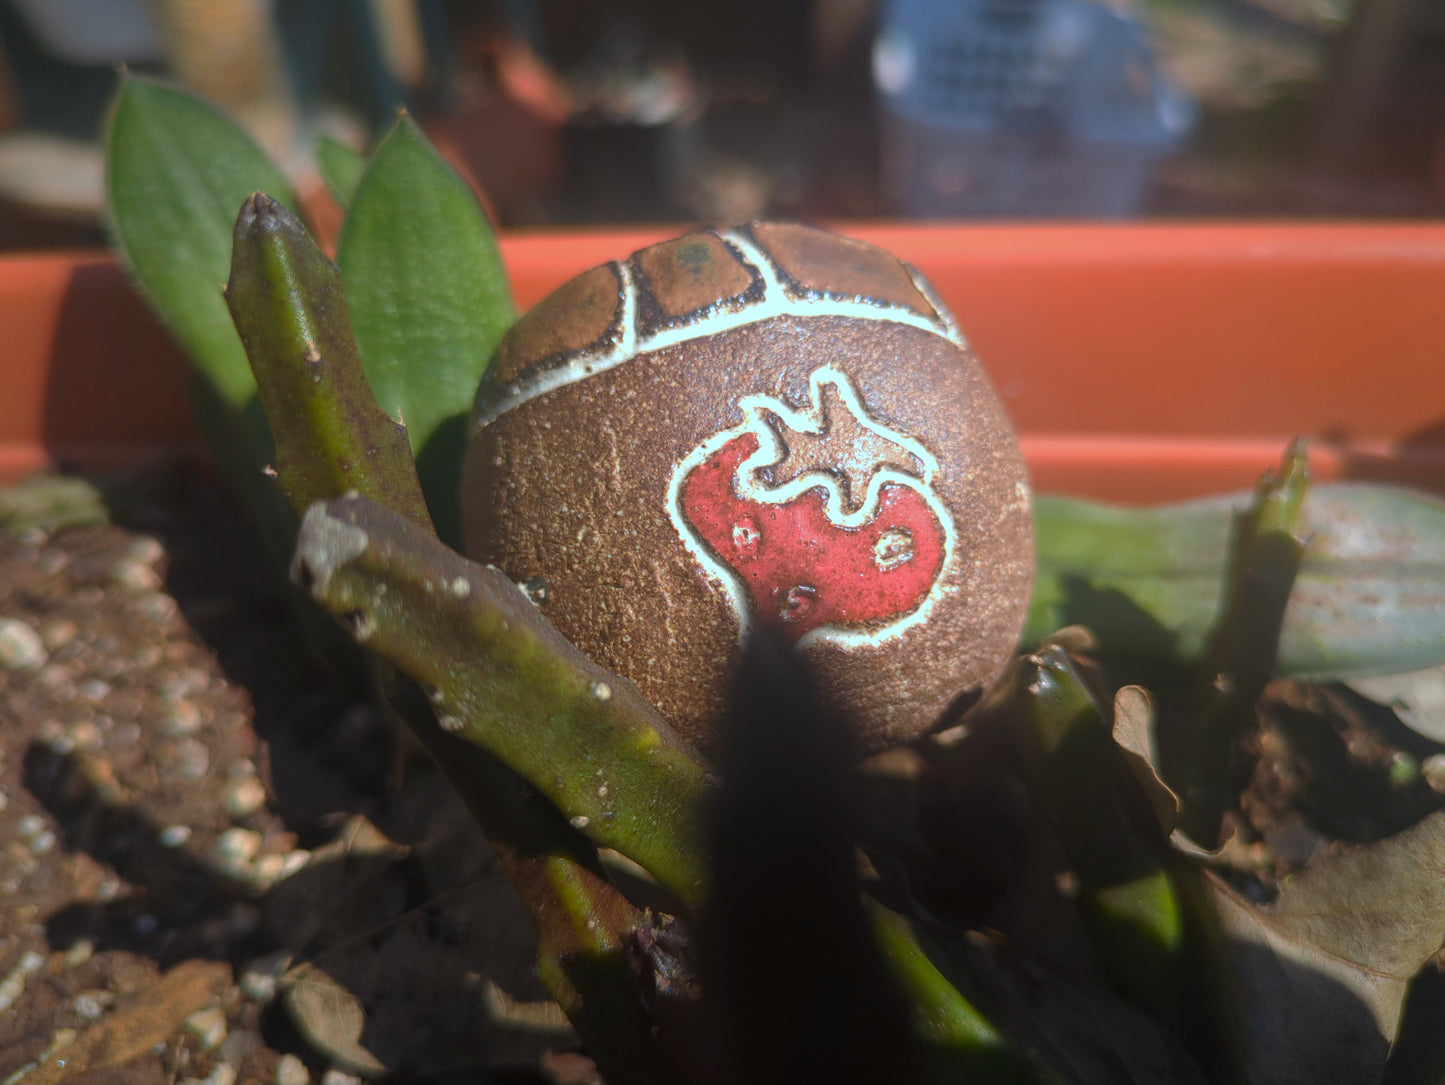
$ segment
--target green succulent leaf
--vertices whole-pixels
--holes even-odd
[[[259,192],[245,201],[236,223],[232,269],[225,296],[253,366],[266,413],[276,437],[279,484],[299,516],[314,502],[356,491],[390,507],[425,529],[431,528],[404,429],[381,411],[367,386],[353,338],[339,272],[316,247],[299,221],[275,201]]]
[[[1039,808],[1061,842],[1079,882],[1076,903],[1117,988],[1165,1024],[1184,1032],[1191,995],[1191,979],[1185,957],[1183,899],[1164,861],[1167,849],[1150,801],[1116,743],[1104,710],[1063,647],[1049,644],[1017,661],[1006,680],[1018,724],[1014,732],[1027,778]]]
[[[231,263],[232,233],[238,208],[255,191],[265,191],[294,212],[298,205],[284,176],[257,145],[229,119],[193,97],[143,78],[124,77],[110,112],[107,140],[107,198],[111,227],[119,249],[150,300],[202,370],[234,408],[243,410],[256,390],[251,371],[222,294]]]
[[[542,793],[596,844],[617,850],[643,867],[687,906],[700,904],[705,881],[701,810],[714,783],[710,773],[631,683],[598,667],[567,642],[514,583],[493,567],[475,566],[396,513],[359,496],[313,504],[303,519],[292,575],[323,607],[346,622],[359,642],[428,689],[443,729],[489,751]]]
[[[283,174],[241,129],[219,112],[195,98],[145,78],[124,77],[111,106],[107,130],[106,178],[108,214],[116,248],[133,272],[147,299],[188,351],[197,370],[191,398],[221,475],[246,511],[265,550],[276,583],[283,584],[297,521],[275,486],[261,474],[275,452],[250,367],[222,293],[231,263],[232,232],[238,207],[254,192],[265,190],[293,211],[297,203]],[[314,617],[308,620],[314,646],[328,641]]]
[[[321,136],[316,147],[316,157],[321,176],[331,194],[344,211],[349,208],[357,187],[366,169],[366,158],[360,153],[330,136]]]
[[[877,941],[891,968],[895,980],[906,992],[913,1006],[915,1034],[923,1049],[924,1082],[967,1081],[1037,1085],[1049,1079],[1049,1074],[1011,1046],[1006,1037],[958,990],[931,959],[929,949],[913,921],[865,896],[864,901]]]
[[[1061,625],[1084,624],[1098,636],[1098,654],[1106,660],[1190,668],[1200,661],[1222,612],[1233,519],[1254,497],[1245,493],[1148,508],[1119,508],[1068,498],[1041,495],[1034,501],[1038,572],[1023,642],[1033,644]],[[1445,663],[1445,612],[1438,587],[1445,575],[1445,502],[1433,495],[1382,484],[1352,482],[1315,484],[1305,493],[1299,513],[1304,550],[1280,634],[1275,676],[1313,680],[1334,680],[1418,670]]]
[[[516,314],[494,234],[478,201],[459,175],[446,164],[407,115],[403,115],[378,148],[356,190],[338,245],[337,262],[343,275],[355,334],[369,382],[383,410],[406,424],[431,515],[443,540],[455,545],[460,539],[459,482],[472,399],[492,351]]]

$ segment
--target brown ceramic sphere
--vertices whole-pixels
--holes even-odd
[[[985,375],[947,314],[920,275],[877,247],[797,225],[758,224],[749,228],[689,234],[577,276],[523,317],[501,342],[478,396],[463,495],[468,554],[529,585],[550,622],[596,662],[628,678],[689,740],[709,748],[747,631],[767,625],[783,632],[806,654],[827,697],[853,717],[867,745],[875,749],[913,737],[935,723],[954,700],[996,678],[1017,642],[1029,596],[1033,560],[1029,492],[1017,442]]]

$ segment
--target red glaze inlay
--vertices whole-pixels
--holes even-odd
[[[833,524],[825,514],[825,490],[815,487],[786,504],[769,504],[738,497],[732,484],[739,465],[760,447],[757,436],[746,432],[728,442],[690,472],[681,485],[682,512],[700,539],[746,584],[759,622],[781,628],[793,641],[821,626],[859,627],[885,624],[908,614],[921,605],[941,572],[945,546],[944,530],[928,503],[913,488],[890,483],[882,488],[876,517],[860,528],[848,529]]]

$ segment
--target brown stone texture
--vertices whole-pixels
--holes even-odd
[[[576,354],[606,349],[620,341],[623,292],[617,264],[609,264],[594,268],[568,281],[517,321],[499,346],[488,369],[488,383],[504,386],[533,371],[550,368]]]
[[[941,317],[915,285],[905,266],[890,254],[876,246],[795,224],[783,223],[757,223],[750,228],[752,237],[774,262],[790,295],[803,298],[867,299],[878,303],[908,308],[931,320],[941,322]]]
[[[634,256],[632,262],[641,292],[638,309],[638,335],[643,338],[663,328],[680,324],[720,306],[734,307],[743,304],[761,285],[757,272],[742,263],[735,251],[713,232],[699,232],[643,249]]]
[[[967,352],[940,336],[883,320],[821,317],[776,317],[643,355],[519,405],[479,431],[468,457],[464,495],[469,554],[520,581],[542,577],[551,590],[544,612],[563,634],[604,666],[630,678],[688,739],[708,749],[739,651],[738,622],[722,589],[708,578],[667,515],[667,491],[676,464],[706,438],[742,422],[738,397],[758,392],[807,405],[810,373],[827,364],[846,372],[872,419],[921,441],[940,462],[935,490],[955,520],[955,558],[944,572],[946,590],[926,621],[873,648],[814,643],[804,648],[832,702],[851,713],[871,748],[906,740],[935,723],[955,697],[991,682],[1014,649],[1027,606],[1033,559],[1029,502],[1017,443],[981,368]]]

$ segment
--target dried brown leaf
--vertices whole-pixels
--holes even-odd
[[[165,1042],[180,1031],[187,1016],[205,1005],[231,978],[230,966],[223,962],[190,959],[174,967],[144,993],[144,997],[82,1033],[73,1043],[53,1052],[20,1080],[25,1085],[55,1085],[85,1075],[116,1068],[147,1054],[158,1044]]]
[[[1253,907],[1211,874],[1204,883],[1224,940],[1221,949],[1230,1014],[1244,1079],[1252,1085],[1308,1081],[1328,1085],[1377,1082],[1399,1025],[1407,987],[1413,975],[1445,945],[1445,815],[1431,815],[1412,828],[1380,842],[1327,856],[1281,884],[1278,898],[1269,906]]]
[[[315,1049],[348,1071],[370,1077],[381,1076],[388,1067],[361,1042],[367,1026],[366,1011],[359,999],[322,969],[308,962],[289,970],[283,980],[283,998],[290,1017],[300,1032]]]
[[[1147,796],[1165,834],[1171,833],[1178,822],[1180,803],[1177,794],[1167,785],[1159,774],[1156,730],[1157,714],[1152,697],[1142,686],[1123,686],[1115,695],[1113,736],[1123,752],[1125,762]]]

